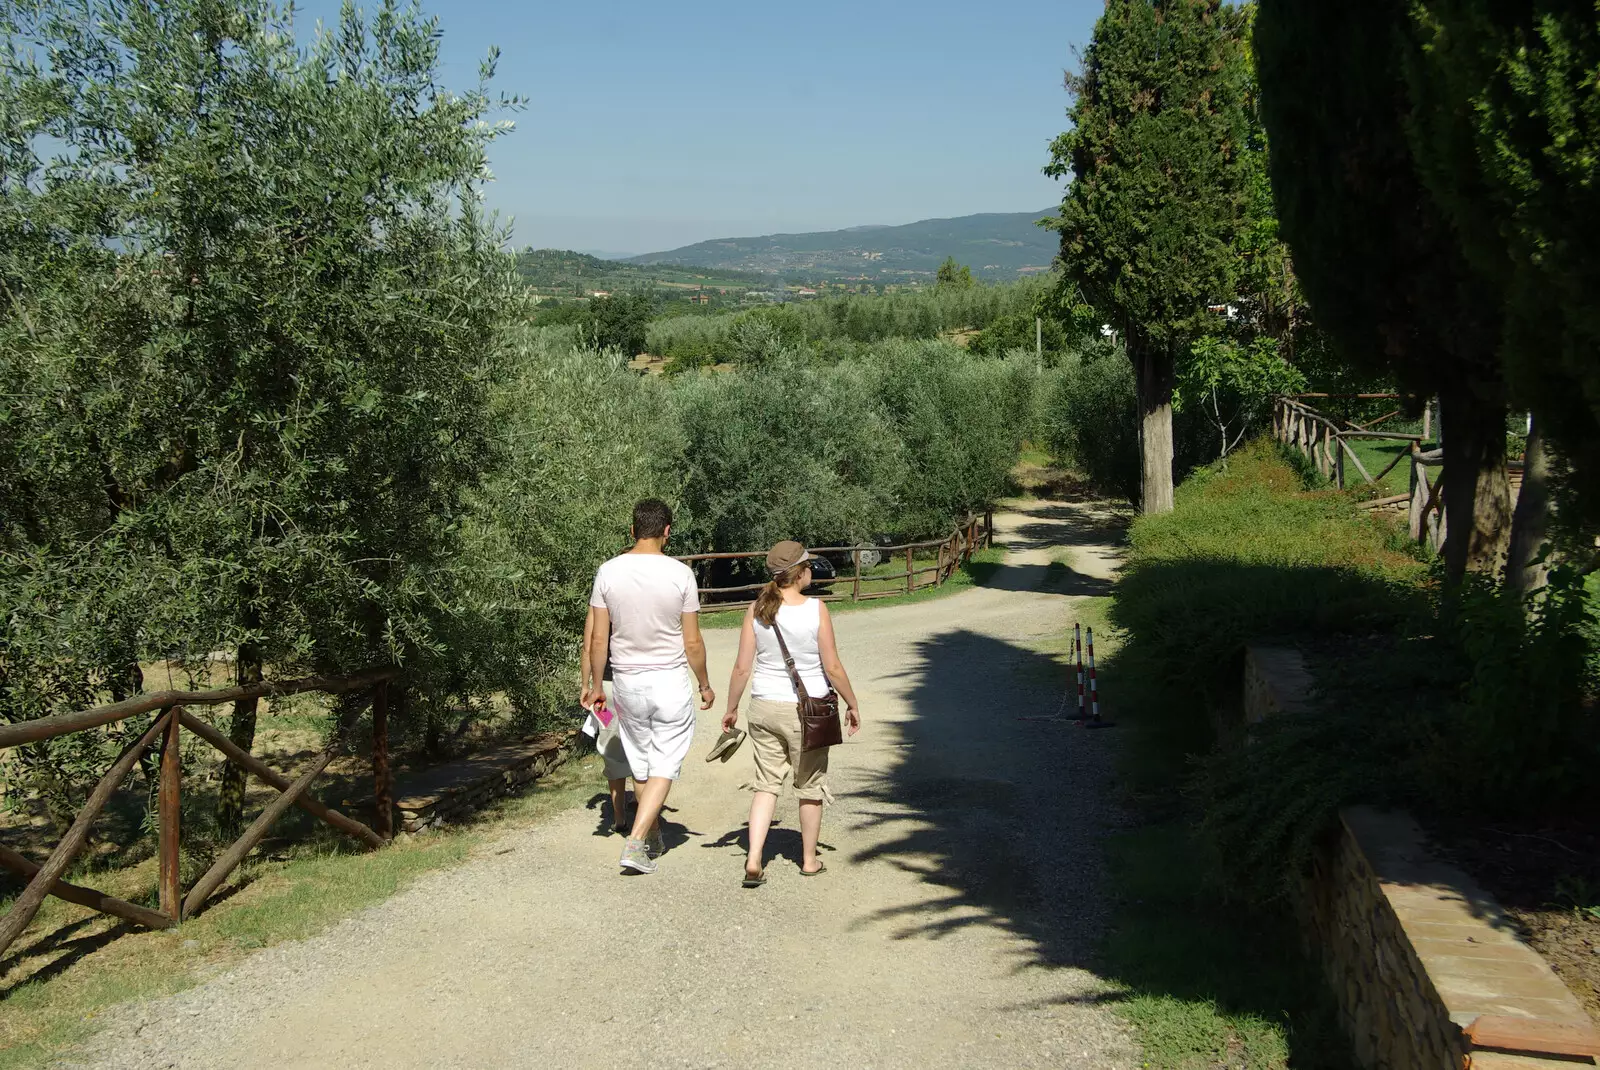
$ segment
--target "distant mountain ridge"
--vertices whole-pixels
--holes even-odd
[[[883,280],[902,278],[908,281],[932,275],[948,256],[971,267],[975,276],[997,280],[1048,270],[1059,248],[1058,235],[1037,225],[1038,220],[1055,215],[1055,207],[1038,212],[977,214],[955,218],[929,219],[899,226],[870,225],[823,232],[715,239],[672,250],[633,257],[627,262],[644,265],[676,265],[703,269],[730,270],[819,279],[862,277]]]

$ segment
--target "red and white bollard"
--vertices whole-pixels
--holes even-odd
[[[1087,670],[1089,694],[1090,718],[1086,724],[1086,728],[1101,728],[1110,727],[1112,723],[1102,719],[1099,710],[1097,680],[1095,666],[1092,628],[1086,629],[1087,647]]]
[[[1077,715],[1075,719],[1081,722],[1086,718],[1085,680],[1085,667],[1082,629],[1080,624],[1075,623],[1073,647],[1076,664],[1077,704]]]

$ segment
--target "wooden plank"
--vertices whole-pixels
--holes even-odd
[[[1377,432],[1358,429],[1342,431],[1343,437],[1398,441],[1420,442],[1424,440],[1420,435],[1384,432]]]
[[[158,882],[160,911],[175,921],[181,922],[180,853],[181,719],[183,710],[175,708],[167,723],[161,756],[158,796],[159,836],[158,843],[159,873]]]
[[[1347,454],[1367,483],[1372,485],[1375,481],[1352,448],[1345,440],[1345,436],[1340,436],[1337,440],[1343,454]],[[1341,463],[1341,478],[1340,485],[1343,486],[1342,460]]]
[[[1417,461],[1415,451],[1411,456],[1412,462],[1410,478],[1410,504],[1408,512],[1408,539],[1416,544],[1421,542],[1425,528],[1423,517],[1423,504],[1427,501],[1430,488],[1428,484],[1426,469]]]
[[[291,781],[240,748],[218,730],[186,712],[180,711],[181,723],[240,766],[280,792],[288,789]],[[384,846],[384,839],[366,825],[324,805],[307,794],[296,799],[295,804],[301,809],[331,825],[375,847]]]
[[[333,758],[332,749],[323,752],[310,768],[269,804],[245,832],[212,866],[190,891],[183,904],[184,917],[192,917],[211,894],[266,834],[272,825],[309,787],[312,781],[323,771]]]
[[[1583,1057],[1600,1056],[1600,1032],[1595,1026],[1505,1015],[1488,1014],[1478,1016],[1463,1031],[1472,1048],[1498,1050],[1532,1054]]]
[[[1356,509],[1374,509],[1397,504],[1407,501],[1411,496],[1406,493],[1392,496],[1356,503]]]
[[[77,886],[58,879],[49,887],[48,894],[73,903],[153,929],[167,929],[177,924],[172,917],[86,887]],[[38,865],[17,852],[0,845],[0,865],[30,880],[41,869]]]
[[[46,861],[38,870],[0,923],[0,956],[4,953],[32,920],[50,889],[62,876],[85,845],[90,827],[144,750],[165,728],[173,713],[169,711],[160,716],[137,740],[127,746],[95,788],[67,832]]]
[[[82,711],[34,719],[0,727],[0,750],[108,724],[151,711],[176,706],[214,705],[243,698],[281,696],[316,690],[337,693],[369,687],[379,680],[392,678],[399,673],[399,668],[374,668],[344,677],[314,676],[296,680],[201,691],[159,691],[137,696],[118,702]]]
[[[374,689],[372,712],[373,728],[372,765],[374,780],[375,831],[386,840],[391,839],[393,834],[392,782],[389,758],[388,703],[388,689],[386,683],[381,683]]]
[[[861,574],[860,550],[852,550],[853,573],[852,600],[859,600],[860,596]]]

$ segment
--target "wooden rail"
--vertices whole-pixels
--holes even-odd
[[[985,510],[984,515],[969,514],[945,538],[885,546],[861,545],[810,548],[812,554],[851,554],[852,572],[824,580],[814,580],[813,586],[829,587],[830,592],[819,596],[824,601],[865,601],[911,593],[916,590],[940,586],[978,549],[993,546],[993,510]],[[718,587],[699,587],[703,612],[743,608],[753,603],[753,594],[765,587],[765,582]],[[861,557],[866,552],[878,553],[886,558],[904,552],[905,571],[874,577],[862,577]],[[766,551],[683,554],[676,559],[692,566],[697,562],[765,558]],[[904,578],[904,588],[862,593],[862,582]],[[935,549],[934,564],[917,567],[915,553]],[[706,602],[705,596],[737,595],[752,594],[751,598]],[[830,589],[840,583],[850,584],[849,594],[835,593]]]
[[[1366,485],[1375,485],[1405,460],[1410,462],[1410,492],[1362,504],[1374,508],[1408,501],[1408,535],[1413,541],[1427,545],[1436,552],[1442,547],[1446,533],[1441,449],[1425,451],[1421,448],[1426,436],[1371,430],[1397,413],[1390,413],[1363,426],[1334,419],[1304,403],[1304,398],[1349,397],[1364,399],[1399,398],[1394,394],[1368,394],[1346,395],[1304,394],[1274,398],[1273,433],[1279,442],[1296,449],[1313,462],[1322,476],[1343,490],[1347,485],[1346,460],[1352,463]],[[1366,468],[1350,443],[1361,438],[1405,442],[1410,446],[1374,476]]]
[[[30,923],[47,896],[54,896],[151,928],[173,927],[194,914],[292,805],[375,847],[386,843],[390,826],[384,804],[390,797],[386,716],[390,684],[399,674],[398,668],[375,668],[346,677],[322,677],[202,691],[160,691],[89,710],[0,726],[0,749],[93,729],[153,712],[154,716],[139,738],[125,748],[101,780],[47,860],[41,865],[0,846],[0,865],[29,881],[0,922],[0,956]],[[293,783],[238,747],[216,729],[188,713],[183,707],[220,704],[242,698],[319,691],[335,694],[370,689],[374,708],[373,765],[381,833],[310,798],[306,790],[336,755],[333,746],[323,752]],[[158,911],[60,880],[86,844],[91,826],[143,753],[159,740],[161,749],[158,797],[159,837]],[[183,897],[178,866],[181,775],[181,732],[185,728],[280,792],[250,827]]]

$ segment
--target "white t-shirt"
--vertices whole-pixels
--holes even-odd
[[[818,639],[820,626],[820,601],[809,597],[803,603],[780,605],[774,622],[783,628],[783,638],[806,690],[814,697],[822,698],[827,694],[829,685],[821,665]],[[754,698],[794,702],[798,700],[774,632],[755,619],[753,624],[756,646],[756,657],[752,675],[751,692]]]
[[[681,614],[699,612],[697,584],[693,571],[683,563],[662,554],[624,553],[603,563],[597,571],[589,605],[608,610],[611,630],[609,661],[616,675],[687,667],[687,658],[683,643]]]

